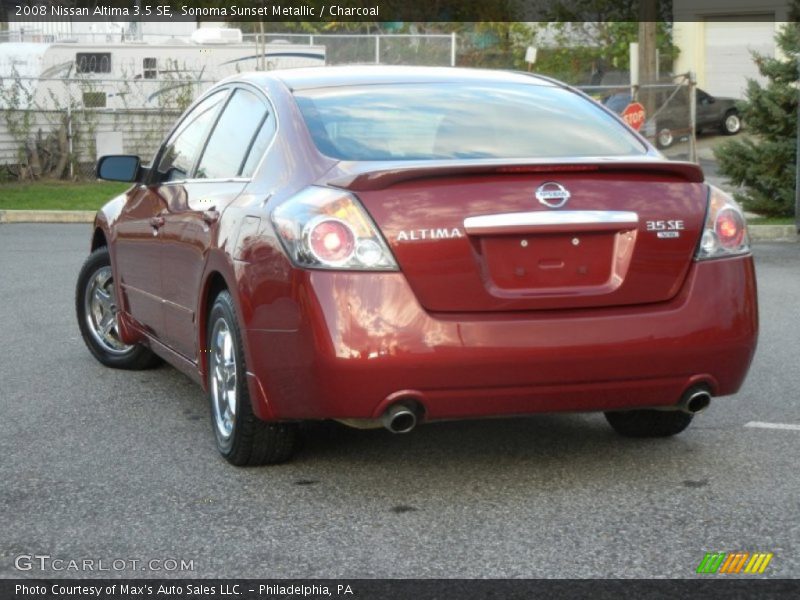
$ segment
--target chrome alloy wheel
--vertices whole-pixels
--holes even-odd
[[[134,346],[125,344],[119,337],[117,306],[115,295],[112,270],[110,266],[104,266],[97,270],[88,281],[84,295],[84,312],[87,325],[91,334],[104,350],[115,355],[123,355],[133,350]]]
[[[737,114],[731,114],[726,117],[724,124],[725,129],[727,133],[731,134],[735,134],[740,130],[741,126],[741,120]]]
[[[659,131],[658,138],[659,145],[664,148],[671,146],[674,140],[674,137],[671,128],[664,128]]]
[[[233,434],[237,412],[237,373],[236,356],[233,337],[225,319],[219,318],[214,324],[210,341],[210,352],[211,394],[215,425],[220,436],[227,440]]]

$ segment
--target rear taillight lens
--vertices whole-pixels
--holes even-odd
[[[750,251],[749,240],[745,218],[741,209],[732,197],[715,187],[710,186],[709,190],[708,209],[706,221],[696,259],[700,260],[745,254]]]
[[[332,269],[377,270],[397,270],[397,265],[388,247],[372,221],[355,196],[343,190],[314,186],[305,189],[277,207],[272,214],[272,221],[287,253],[295,264],[302,267]]]
[[[348,224],[338,219],[326,217],[321,217],[311,222],[304,228],[305,242],[311,253],[319,262],[330,265],[342,265],[352,258],[356,245],[356,236]]]

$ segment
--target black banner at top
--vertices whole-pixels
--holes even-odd
[[[505,22],[524,21],[685,21],[727,19],[743,10],[741,0],[628,0],[403,0],[1,0],[3,21],[162,21],[286,22],[301,21],[330,23],[347,22]],[[778,0],[756,15],[742,13],[744,20],[765,20],[784,21],[789,18],[789,0]]]

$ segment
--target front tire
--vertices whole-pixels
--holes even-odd
[[[216,298],[209,314],[207,334],[208,354],[208,390],[211,413],[211,421],[218,450],[227,461],[238,466],[252,466],[284,462],[292,456],[297,444],[297,425],[293,423],[268,423],[257,418],[253,412],[246,380],[246,371],[241,335],[232,298],[228,291],[222,291]]]
[[[693,415],[677,410],[668,411],[662,410],[644,410],[606,412],[605,416],[608,422],[617,433],[625,437],[640,438],[665,437],[673,436],[685,430],[693,420]]]
[[[721,127],[723,134],[728,135],[736,135],[741,129],[741,120],[737,111],[733,110],[726,113],[726,114]]]
[[[79,328],[86,346],[99,362],[109,367],[121,369],[136,370],[151,368],[161,363],[160,359],[147,348],[139,344],[129,345],[122,341],[119,334],[118,311],[114,285],[114,279],[108,248],[103,246],[91,253],[80,270],[76,287],[75,307]]]

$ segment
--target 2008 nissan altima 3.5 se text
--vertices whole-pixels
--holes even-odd
[[[427,421],[564,411],[604,411],[611,426],[625,436],[668,436],[682,432],[713,397],[735,394],[746,376],[756,345],[758,322],[755,276],[743,212],[727,194],[707,184],[697,164],[669,161],[604,107],[560,82],[520,73],[441,68],[331,67],[238,75],[220,82],[190,106],[147,167],[135,156],[102,156],[96,169],[100,178],[133,182],[133,186],[97,212],[89,256],[78,277],[76,303],[80,328],[90,352],[108,367],[142,370],[164,359],[200,383],[208,393],[213,431],[220,453],[235,465],[275,463],[291,457],[301,421],[333,419],[358,427],[383,426],[399,434]]]

